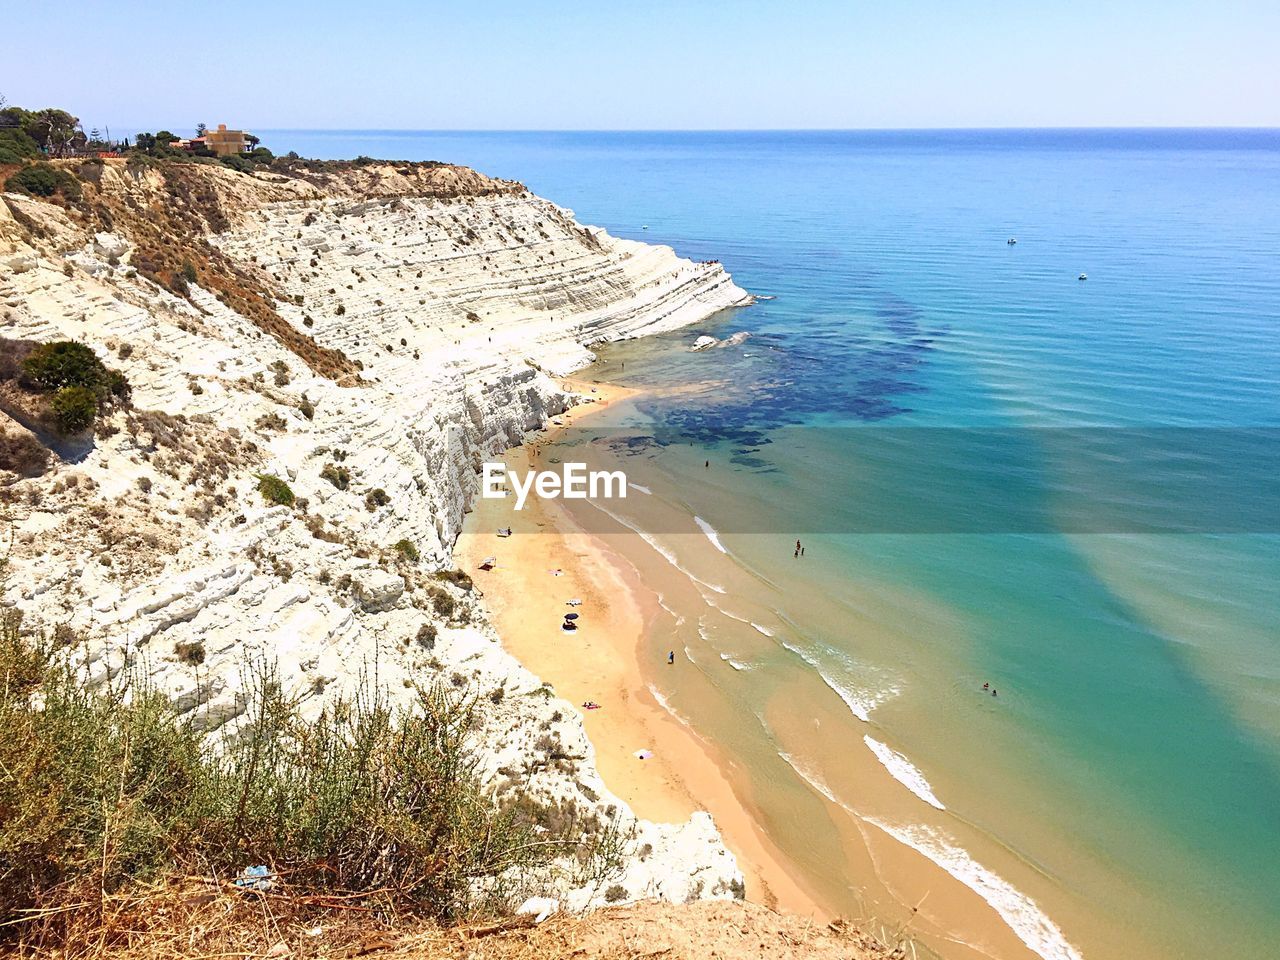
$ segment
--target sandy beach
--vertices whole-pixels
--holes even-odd
[[[474,577],[505,648],[572,703],[596,702],[601,709],[583,711],[587,732],[594,747],[598,769],[608,786],[642,818],[679,823],[700,809],[710,812],[747,878],[747,897],[756,902],[821,919],[829,914],[786,869],[777,850],[744,809],[711,746],[665,711],[651,693],[638,657],[638,644],[657,609],[657,598],[644,587],[635,568],[592,535],[580,531],[554,501],[532,497],[517,514],[512,499],[478,499],[454,551],[458,565]],[[595,401],[574,406],[561,417],[566,427],[629,395],[625,388],[568,381],[563,385]],[[525,469],[542,442],[536,440],[508,453],[505,460],[512,469]],[[558,628],[564,612],[578,610],[583,628],[570,635]],[[488,572],[478,569],[487,557],[497,557],[497,566]],[[510,538],[497,537],[497,529],[512,528]],[[640,749],[653,752],[649,759],[637,760]],[[567,606],[568,599],[581,599],[579,607]]]
[[[643,818],[678,823],[697,810],[709,811],[747,878],[747,899],[824,921],[841,912],[766,833],[766,818],[752,801],[746,777],[735,775],[735,761],[657,702],[649,682],[668,665],[645,639],[663,611],[652,577],[603,537],[584,532],[560,501],[530,497],[522,511],[514,511],[514,498],[478,499],[455,549],[456,563],[474,577],[505,648],[573,704],[598,703],[601,708],[582,712],[605,784]],[[907,927],[950,958],[1036,956],[975,892],[916,851],[876,829],[855,825],[838,806],[830,805],[831,822],[840,824],[837,843],[865,886],[867,914],[888,927]],[[517,471],[538,464],[545,444],[559,432],[637,394],[617,385],[565,380],[562,385],[586,399],[559,418],[563,422],[505,455],[506,464]],[[920,816],[914,799],[867,753],[849,755],[845,772],[860,793],[909,822]],[[799,688],[769,707],[770,720],[779,730],[805,723],[839,736],[850,718],[818,708],[808,692]],[[581,628],[569,634],[560,629],[561,617],[572,610],[579,612]],[[812,706],[799,714],[778,708],[799,698]],[[494,570],[480,570],[482,561],[496,556]],[[500,538],[496,531],[509,527],[514,535]],[[679,652],[673,670],[687,667]],[[636,759],[640,750],[652,751],[648,760]]]

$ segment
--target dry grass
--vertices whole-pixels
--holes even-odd
[[[100,895],[91,889],[83,895],[94,909],[74,912],[75,924],[67,925],[63,914],[51,913],[27,922],[23,941],[12,949],[20,956],[46,955],[54,943],[65,960],[212,960],[216,958],[347,958],[371,956],[400,960],[563,960],[578,958],[693,960],[751,956],[760,960],[905,960],[916,956],[907,942],[890,948],[845,923],[822,924],[803,917],[784,915],[755,904],[718,901],[682,905],[648,902],[576,916],[558,915],[536,926],[531,917],[476,918],[448,927],[338,895],[293,888],[279,879],[270,891],[245,890],[213,877],[182,877],[124,894]]]

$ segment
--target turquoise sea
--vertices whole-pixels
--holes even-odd
[[[811,671],[867,721],[850,720],[910,765],[958,824],[1043,878],[1035,894],[1063,936],[1022,938],[1045,957],[1098,956],[1275,956],[1280,937],[1280,526],[1276,472],[1280,435],[1280,130],[1064,130],[1060,131],[577,133],[264,132],[265,145],[310,156],[448,160],[517,180],[619,236],[669,244],[686,257],[721,260],[744,289],[772,298],[687,331],[605,349],[598,376],[658,391],[641,409],[655,425],[693,439],[648,457],[646,467],[713,529],[741,569],[776,591],[771,625],[740,670],[716,673],[735,640],[705,628],[686,648],[711,689],[760,718],[751,743],[724,735],[731,754],[797,754],[761,680],[770,668]],[[761,799],[771,830],[804,846],[789,767],[777,765],[773,806]],[[853,867],[800,852],[804,866],[833,886],[856,886]],[[665,690],[682,715],[716,729],[709,696]],[[821,787],[857,807],[857,784],[837,788],[838,753],[810,759],[826,770]],[[734,347],[690,353],[694,336],[752,334]],[[802,535],[808,566],[798,581],[790,547]],[[1001,690],[997,706],[979,692],[985,681]],[[691,383],[702,387],[669,400],[662,393]]]

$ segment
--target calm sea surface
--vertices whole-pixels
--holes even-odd
[[[1274,468],[1280,443],[1280,131],[1072,131],[777,133],[435,133],[266,131],[264,144],[308,156],[451,160],[517,180],[618,235],[668,244],[692,259],[721,259],[743,288],[773,298],[691,330],[605,350],[600,376],[660,391],[642,412],[685,438],[644,457],[655,484],[717,531],[732,560],[770,590],[768,628],[747,639],[707,620],[685,646],[708,688],[665,691],[678,710],[714,734],[725,703],[757,717],[751,742],[722,731],[736,756],[806,758],[767,774],[778,794],[769,828],[786,837],[800,775],[857,809],[857,784],[839,785],[840,749],[801,744],[768,684],[784,670],[807,670],[848,705],[853,732],[841,750],[872,753],[914,785],[923,816],[941,817],[925,792],[947,810],[928,835],[897,832],[944,859],[940,837],[980,835],[1032,867],[1053,891],[1036,897],[1085,957],[1113,956],[1108,929],[1133,933],[1152,955],[1272,957],[1280,940],[1280,536]],[[734,347],[689,353],[694,336],[751,332]],[[837,864],[812,862],[811,869],[848,885]],[[1044,956],[1071,956],[1052,936],[1037,945]],[[691,383],[701,388],[664,401],[661,391]],[[791,557],[796,536],[805,540],[804,570]]]

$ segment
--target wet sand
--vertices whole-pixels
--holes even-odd
[[[692,609],[697,598],[682,594],[660,564],[649,565],[639,553],[611,543],[614,537],[585,534],[561,502],[530,497],[522,511],[514,511],[514,498],[478,500],[454,552],[459,565],[475,578],[504,647],[572,704],[594,701],[603,709],[582,712],[602,778],[641,818],[678,823],[697,810],[709,811],[746,876],[749,900],[823,920],[848,911],[826,895],[832,888],[857,883],[871,929],[905,929],[948,958],[1024,959],[1037,957],[981,897],[930,860],[828,800],[815,800],[831,845],[852,876],[827,876],[821,885],[769,837],[763,812],[751,802],[751,780],[740,764],[662,707],[649,686],[658,671],[688,667],[679,648],[673,668],[650,642],[655,626],[669,631],[673,617],[658,601],[660,588],[669,608]],[[817,706],[819,699],[807,683],[773,696],[764,708],[778,731],[790,728],[804,738],[848,737],[851,718]],[[922,821],[916,801],[866,752],[852,751],[838,778],[902,822]],[[566,387],[596,400],[570,410],[561,418],[568,427],[634,394],[616,386],[565,381]],[[554,466],[540,461],[550,433],[541,435],[503,458],[512,469]],[[558,625],[571,608],[581,613],[580,630],[565,634]],[[492,572],[477,569],[489,555],[499,559]],[[654,757],[640,762],[634,753],[651,749]],[[495,531],[509,526],[515,535],[500,539]],[[571,597],[583,600],[578,608],[565,605]]]
[[[679,823],[700,809],[710,812],[746,877],[749,900],[821,919],[829,915],[783,866],[781,855],[739,802],[712,746],[670,716],[650,692],[638,655],[639,640],[660,610],[653,594],[645,589],[635,568],[595,537],[580,531],[556,502],[531,497],[521,512],[514,511],[514,498],[478,501],[455,548],[456,563],[474,577],[505,648],[573,705],[594,700],[602,709],[582,712],[600,772],[607,785],[643,819]],[[568,425],[628,395],[624,387],[587,385],[566,380],[566,387],[593,396],[596,402],[571,408],[561,419]],[[505,455],[511,469],[525,470],[542,445],[536,441]],[[581,629],[569,635],[558,628],[562,615],[572,609],[580,612]],[[493,555],[499,559],[495,570],[479,571],[480,562]],[[652,750],[654,756],[642,762],[633,756],[640,749]],[[514,536],[499,538],[495,531],[510,526]],[[565,605],[572,597],[583,601],[577,608]]]

